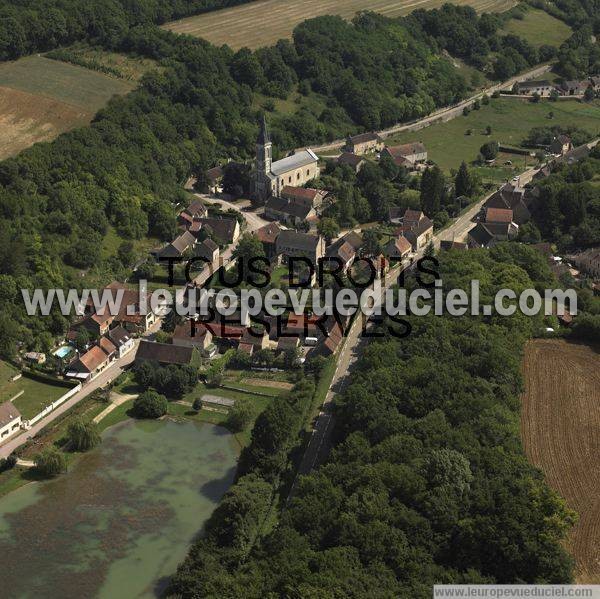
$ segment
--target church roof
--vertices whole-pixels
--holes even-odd
[[[271,173],[277,176],[282,175],[290,171],[318,162],[318,158],[312,150],[306,149],[287,157],[272,163],[271,168]]]
[[[259,135],[257,140],[257,144],[262,145],[266,145],[264,144],[270,143],[270,137],[269,133],[266,119],[264,115],[263,116],[260,125]]]

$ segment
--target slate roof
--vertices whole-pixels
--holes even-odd
[[[217,238],[225,243],[232,243],[235,232],[237,220],[230,218],[219,218],[207,217],[199,219],[202,225],[209,227],[210,229]]]
[[[361,156],[353,153],[347,152],[343,152],[337,159],[337,164],[347,165],[355,169],[356,169],[358,165],[366,160]]]
[[[271,197],[265,205],[265,209],[283,213],[292,217],[301,219],[305,220],[313,208],[311,204],[300,203],[280,197]]]
[[[318,158],[312,150],[306,149],[287,157],[272,163],[271,168],[271,173],[276,176],[284,174],[292,170],[306,166],[318,162]]]
[[[282,196],[290,200],[298,200],[308,202],[312,205],[317,197],[321,194],[320,190],[309,188],[305,188],[289,186],[284,186],[281,192]]]
[[[119,347],[127,343],[131,338],[130,334],[123,326],[119,326],[109,331],[109,336],[113,343],[118,347]]]
[[[380,136],[373,132],[366,132],[368,133],[363,133],[353,136],[349,137],[349,141],[353,144],[357,144],[364,143],[371,141],[380,141]]]

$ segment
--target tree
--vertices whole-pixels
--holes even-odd
[[[78,330],[75,340],[75,344],[76,348],[80,351],[84,351],[91,341],[91,337],[89,332],[86,328],[82,327]]]
[[[166,397],[152,390],[148,390],[138,396],[134,402],[133,408],[133,412],[136,417],[144,419],[156,419],[166,415],[168,408],[168,403]]]
[[[251,274],[248,267],[251,260],[255,258],[265,258],[265,253],[263,245],[257,237],[250,233],[246,233],[241,238],[233,253],[233,258],[238,261],[237,266],[238,269],[243,275],[245,281]],[[262,279],[261,275],[252,274],[252,278],[260,277]],[[264,269],[264,265],[257,264],[256,266]]]
[[[492,127],[489,125],[487,125],[485,130],[485,134],[489,136],[492,132]]]
[[[133,368],[133,373],[136,381],[142,389],[146,390],[153,386],[155,382],[155,373],[159,370],[159,366],[157,362],[145,361],[140,361],[135,364]]]
[[[46,477],[54,477],[66,471],[67,467],[67,462],[64,454],[54,446],[50,446],[34,457],[34,463],[36,468],[39,473]]]
[[[537,91],[533,93],[531,100],[534,103],[539,103],[541,99],[541,97],[540,95]]]
[[[591,85],[586,88],[586,89],[584,93],[584,101],[589,102],[590,102],[594,100],[596,95],[593,87]]]
[[[483,156],[485,160],[491,160],[495,159],[498,155],[499,151],[499,144],[495,141],[485,143],[481,146],[480,151],[481,155]]]
[[[242,163],[230,162],[223,169],[224,173],[223,180],[223,188],[224,192],[236,198],[240,197],[249,193],[250,187],[250,167]]]
[[[75,451],[87,451],[98,445],[102,441],[96,425],[92,422],[88,422],[86,423],[79,419],[78,419],[69,425],[67,436],[72,446]]]
[[[558,101],[558,100],[560,96],[559,92],[555,89],[553,89],[550,93],[549,97],[550,101],[554,102]]]
[[[230,408],[226,422],[227,427],[233,432],[241,432],[249,425],[253,417],[253,409],[251,404],[248,400],[242,399],[237,399],[234,405]]]
[[[465,196],[470,198],[474,195],[475,189],[475,185],[466,163],[463,161],[460,166],[455,179],[455,197]]]
[[[323,217],[319,222],[317,226],[317,230],[326,240],[329,244],[339,233],[340,229],[338,224],[333,218]]]
[[[193,405],[192,407],[195,412],[200,412],[203,406],[202,401],[200,398],[196,398],[193,403]]]
[[[445,193],[445,178],[440,168],[437,165],[432,168],[425,170],[422,176],[421,183],[421,191],[420,196],[422,209],[428,216],[433,217],[440,210]]]

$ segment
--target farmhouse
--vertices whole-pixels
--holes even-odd
[[[206,175],[209,191],[214,194],[218,193],[220,190],[224,175],[224,171],[221,166],[217,166],[210,169],[206,172]]]
[[[188,207],[182,210],[178,216],[178,224],[188,229],[195,219],[206,217],[208,214],[206,206],[199,200],[194,200]]]
[[[310,180],[319,177],[318,157],[309,148],[275,162],[272,161],[272,145],[269,134],[266,121],[263,117],[256,147],[256,159],[255,170],[252,176],[252,184],[253,194],[256,198],[265,201],[272,196],[281,196],[282,189],[286,186],[301,187]]]
[[[318,260],[324,256],[325,252],[325,242],[323,237],[310,235],[290,230],[284,230],[278,235],[276,243],[276,250],[278,255],[282,255],[284,258],[295,257],[306,257],[316,266]]]
[[[427,151],[423,143],[419,142],[414,142],[396,146],[386,146],[382,153],[382,157],[384,155],[390,156],[397,166],[402,166],[411,169],[415,168],[417,164],[421,164],[427,161],[428,155]]]
[[[471,248],[487,248],[492,247],[497,243],[501,241],[506,241],[512,238],[516,235],[517,229],[510,223],[482,223],[480,222],[471,229],[468,233],[468,246]]]
[[[368,152],[379,151],[382,145],[382,141],[379,135],[375,133],[365,133],[349,137],[346,140],[345,150],[349,153],[358,155],[362,155]]]
[[[0,404],[0,440],[3,440],[16,433],[20,429],[22,418],[18,409],[14,406],[12,402],[8,401]]]
[[[552,83],[546,80],[542,80],[538,81],[526,81],[515,83],[515,90],[518,95],[529,95],[538,94],[543,97],[548,97],[556,88]]]

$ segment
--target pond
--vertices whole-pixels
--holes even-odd
[[[237,450],[232,437],[225,429],[211,425],[172,421],[144,422],[128,421],[111,428],[104,434],[101,446],[77,460],[68,474],[51,481],[27,485],[0,499],[0,597],[127,598],[156,596],[187,553],[191,543],[233,480],[236,464]]]

